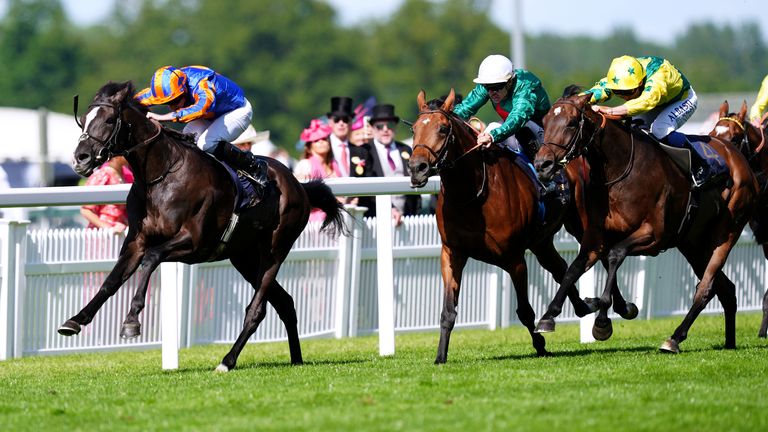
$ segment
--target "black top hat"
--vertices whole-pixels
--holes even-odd
[[[351,119],[354,115],[353,110],[353,102],[352,98],[335,96],[331,98],[331,110],[327,114],[328,117],[336,116],[343,117],[347,117]]]
[[[394,105],[390,104],[381,104],[375,105],[372,109],[372,116],[370,120],[372,124],[377,121],[392,121],[399,122],[399,117],[395,115],[395,109]]]

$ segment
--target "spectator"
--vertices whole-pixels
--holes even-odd
[[[351,159],[349,141],[351,119],[353,118],[353,100],[348,97],[342,97],[336,96],[331,98],[331,109],[327,115],[332,132],[330,136],[331,151],[341,171],[342,177],[351,176]]]
[[[369,176],[379,177],[400,176],[409,176],[408,162],[412,152],[412,148],[403,143],[395,141],[395,128],[401,119],[395,114],[395,107],[390,104],[380,104],[373,107],[371,121],[374,139],[371,145],[370,156],[372,163]],[[402,216],[419,214],[421,203],[421,197],[417,195],[392,196],[393,203],[392,216],[398,226],[402,222]],[[361,200],[361,205],[366,205],[369,209],[365,216],[375,216],[375,207],[367,196],[367,201]]]
[[[313,119],[308,128],[304,129],[299,138],[305,143],[305,148],[303,157],[297,164],[294,170],[294,174],[299,180],[304,181],[315,179],[321,179],[343,177],[338,163],[334,158],[333,152],[331,148],[329,137],[332,132],[332,128],[318,119]],[[325,215],[320,209],[313,209],[310,215],[310,221],[321,221],[325,219]]]
[[[101,205],[86,205],[81,207],[81,214],[88,222],[88,228],[96,228],[111,229],[118,233],[122,233],[127,229],[128,223],[126,207],[124,204],[105,204]],[[122,156],[115,156],[92,173],[85,184],[89,186],[102,185],[113,185],[133,182],[133,175],[128,164],[126,159]]]
[[[236,139],[231,143],[243,151],[248,151],[256,155],[270,157],[279,161],[290,169],[293,169],[293,160],[285,150],[278,147],[270,140],[270,131],[256,131],[252,125],[249,125],[247,129]]]

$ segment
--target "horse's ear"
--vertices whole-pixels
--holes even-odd
[[[727,100],[725,100],[721,105],[719,111],[719,117],[723,118],[728,116],[729,105]]]
[[[442,105],[441,109],[444,111],[452,111],[454,105],[455,97],[455,92],[453,88],[452,87],[448,95]]]
[[[589,92],[585,94],[581,95],[575,95],[576,99],[574,101],[576,104],[580,106],[588,104],[592,96]]]
[[[117,102],[122,102],[132,97],[133,95],[133,86],[131,80],[122,84],[120,90],[117,91],[114,96],[114,100]]]
[[[741,122],[743,122],[747,115],[747,102],[745,101],[744,100],[742,106],[738,115]]]
[[[419,108],[420,111],[428,111],[428,108],[426,102],[426,96],[425,92],[422,88],[418,93],[417,98],[417,104]]]

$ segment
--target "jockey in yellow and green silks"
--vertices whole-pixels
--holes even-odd
[[[756,101],[752,106],[750,110],[749,117],[750,121],[757,126],[759,126],[759,122],[764,114],[768,105],[768,75],[766,75],[759,90]]]
[[[663,139],[682,126],[694,113],[698,105],[696,93],[684,75],[667,60],[659,57],[634,57],[626,55],[614,59],[609,68],[607,75],[594,86],[585,92],[592,95],[590,101],[594,110],[608,115],[628,116],[642,119],[656,138]],[[615,95],[625,100],[624,104],[612,108],[598,105]]]

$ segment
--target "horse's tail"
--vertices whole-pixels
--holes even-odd
[[[326,215],[320,230],[325,232],[334,237],[340,234],[349,235],[349,229],[344,220],[344,215],[346,211],[343,206],[336,198],[330,188],[326,185],[322,179],[314,179],[302,184],[303,187],[309,198],[310,205],[323,211]]]

